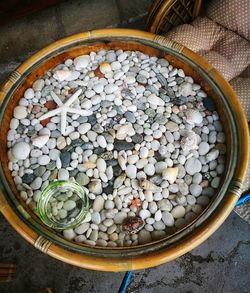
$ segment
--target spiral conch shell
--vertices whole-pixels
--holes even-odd
[[[202,122],[203,118],[201,114],[198,110],[193,109],[189,109],[185,112],[186,116],[186,122],[190,124],[200,124]]]
[[[162,175],[163,179],[168,180],[170,184],[172,184],[176,181],[178,173],[178,165],[177,167],[167,168],[163,170]]]
[[[140,186],[142,189],[149,190],[153,192],[160,192],[162,191],[161,187],[159,187],[154,184],[148,180],[144,179],[143,179],[139,181]]]
[[[123,140],[129,135],[131,136],[135,134],[134,131],[133,127],[130,125],[126,124],[124,125],[120,125],[118,129],[117,128],[116,138],[119,140]]]

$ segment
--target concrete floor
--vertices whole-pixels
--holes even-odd
[[[250,261],[250,232],[249,225],[236,214],[232,213],[223,225],[203,244],[189,253],[171,262],[158,267],[136,272],[135,276],[129,287],[128,292],[151,293],[162,293],[166,292],[175,293],[201,293],[238,293],[250,292],[250,275],[249,271]],[[25,59],[37,50],[58,39],[71,34],[91,29],[105,27],[126,27],[143,28],[146,13],[151,1],[147,0],[68,0],[57,6],[41,12],[0,27],[0,82]],[[124,273],[109,273],[99,272],[82,269],[63,263],[43,254],[30,245],[13,230],[4,218],[0,215],[0,261],[6,263],[15,263],[17,267],[17,276],[9,283],[0,283],[0,293],[34,293],[46,287],[54,288],[57,293],[107,293],[117,292]]]

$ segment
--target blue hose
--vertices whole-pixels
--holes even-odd
[[[128,271],[126,272],[121,285],[119,289],[118,293],[126,293],[127,287],[128,287],[131,280],[132,274],[133,276],[133,271]]]
[[[250,199],[250,190],[247,191],[247,192],[241,195],[241,196],[237,202],[235,206],[238,206],[244,203]]]

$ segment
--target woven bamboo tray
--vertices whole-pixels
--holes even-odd
[[[233,208],[241,193],[242,182],[245,176],[248,161],[249,149],[249,141],[246,118],[236,95],[230,86],[217,71],[202,58],[183,46],[163,37],[142,31],[125,29],[105,29],[76,34],[58,41],[43,49],[31,57],[14,71],[0,90],[0,101],[1,105],[0,120],[0,155],[1,163],[0,174],[1,178],[0,185],[0,211],[14,228],[20,234],[35,247],[47,254],[68,263],[90,269],[108,271],[120,271],[141,269],[158,265],[174,259],[191,250],[207,239],[225,220]],[[59,234],[45,226],[41,222],[27,207],[21,200],[15,186],[14,182],[7,165],[7,133],[14,108],[27,87],[31,86],[33,82],[51,68],[69,58],[73,58],[79,55],[102,49],[122,49],[127,50],[139,50],[152,56],[156,56],[167,59],[175,66],[183,69],[187,75],[192,76],[195,82],[199,83],[214,100],[223,124],[226,137],[227,151],[227,164],[220,187],[210,204],[197,219],[186,227],[172,235],[165,238],[148,244],[131,247],[104,248],[100,247],[93,247],[66,240]]]
[[[195,18],[199,15],[202,0],[154,0],[149,10],[146,25],[146,30],[147,30],[153,33],[163,35],[175,26],[191,22]]]

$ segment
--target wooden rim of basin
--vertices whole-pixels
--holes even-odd
[[[76,34],[71,36],[57,41],[41,50],[32,56],[17,68],[10,76],[0,90],[0,103],[2,104],[5,97],[22,74],[45,55],[50,53],[59,48],[78,41],[89,41],[100,38],[111,37],[129,38],[131,40],[135,39],[147,40],[156,44],[176,50],[186,57],[196,62],[202,69],[206,71],[208,76],[219,84],[224,96],[229,98],[230,106],[234,113],[237,125],[239,140],[239,153],[233,177],[228,190],[220,204],[213,214],[199,227],[189,235],[183,239],[169,247],[143,255],[133,256],[127,258],[121,257],[98,257],[70,251],[50,241],[43,236],[39,235],[33,230],[15,213],[14,209],[9,203],[2,190],[0,190],[0,210],[4,216],[16,231],[25,239],[34,246],[43,252],[53,257],[70,264],[89,269],[105,271],[121,271],[142,269],[159,265],[172,260],[182,255],[196,247],[208,238],[225,220],[234,207],[236,202],[241,194],[242,185],[247,169],[249,158],[249,142],[248,125],[243,110],[237,97],[231,87],[217,71],[201,57],[195,53],[177,43],[163,37],[142,31],[129,29],[102,29]]]

